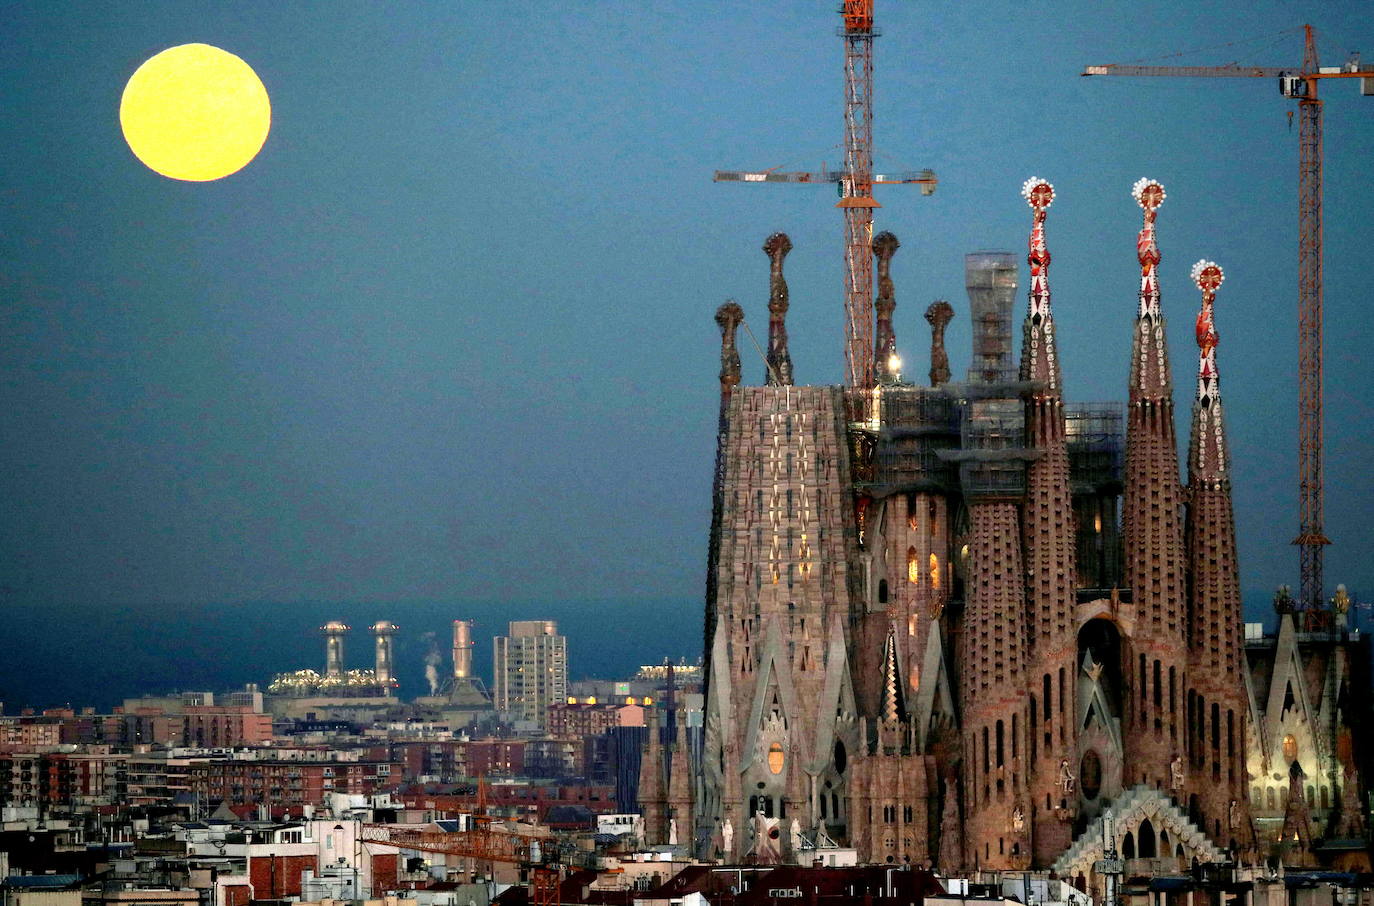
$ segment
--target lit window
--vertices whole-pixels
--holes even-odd
[[[775,775],[782,773],[785,762],[785,754],[781,745],[775,742],[770,747],[767,758],[768,767],[771,773]]]

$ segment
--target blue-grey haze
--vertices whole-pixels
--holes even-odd
[[[319,659],[300,634],[332,614],[312,605],[238,602],[341,601],[354,623],[384,617],[417,629],[480,609],[485,628],[534,612],[523,601],[678,601],[643,627],[646,656],[697,647],[716,407],[714,306],[734,296],[761,331],[768,283],[760,241],[776,228],[791,233],[792,351],[799,383],[834,383],[842,370],[840,218],[824,188],[710,184],[714,167],[811,167],[840,160],[841,51],[833,0],[437,3],[72,2],[7,3],[0,61],[0,609],[0,685],[34,702],[119,696],[126,690],[234,683]],[[1122,399],[1138,278],[1131,182],[1148,174],[1169,189],[1158,232],[1181,429],[1185,437],[1194,363],[1192,262],[1206,256],[1227,268],[1216,308],[1247,609],[1259,617],[1274,586],[1296,580],[1296,128],[1269,80],[1080,79],[1080,66],[1197,50],[1172,62],[1299,63],[1303,20],[1318,26],[1325,63],[1374,46],[1368,2],[1072,0],[946,4],[879,0],[875,134],[880,169],[935,167],[942,184],[928,199],[901,187],[881,191],[877,226],[896,232],[897,337],[911,375],[926,372],[924,306],[942,296],[957,308],[948,334],[956,373],[968,362],[961,255],[976,248],[1023,249],[1030,215],[1016,191],[1031,174],[1053,180],[1060,194],[1050,214],[1051,278],[1066,388],[1074,400]],[[1374,105],[1351,82],[1326,83],[1326,341],[1328,581],[1374,596],[1374,566],[1364,524],[1374,507],[1369,231]],[[274,127],[261,156],[240,173],[214,184],[186,184],[155,176],[132,157],[118,132],[118,95],[137,65],[160,49],[198,40],[236,52],[260,73],[273,100]],[[576,670],[595,671],[579,651],[642,650],[627,602],[567,617]],[[745,345],[748,379],[763,370]]]

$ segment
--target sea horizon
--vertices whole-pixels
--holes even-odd
[[[492,637],[505,634],[509,620],[555,620],[568,641],[569,680],[624,678],[644,664],[698,660],[702,652],[702,601],[698,596],[496,602],[488,601],[322,601],[104,605],[5,601],[0,607],[16,640],[0,663],[0,705],[5,715],[16,715],[22,708],[93,707],[104,714],[127,698],[190,691],[227,692],[255,682],[264,692],[275,674],[307,668],[324,669],[324,639],[318,628],[330,620],[340,619],[352,628],[345,641],[345,667],[372,668],[373,640],[367,627],[386,619],[401,627],[394,639],[399,698],[406,701],[430,691],[424,668],[431,652],[437,653],[439,676],[451,675],[452,620],[473,620],[473,670],[486,683],[491,681]]]

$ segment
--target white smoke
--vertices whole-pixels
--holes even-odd
[[[439,681],[438,667],[442,659],[438,649],[435,632],[428,632],[422,637],[428,644],[428,651],[424,659],[425,667],[425,674],[430,690],[430,696],[438,695]]]

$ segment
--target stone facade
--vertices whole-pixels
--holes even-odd
[[[789,862],[828,842],[855,848],[861,861],[935,866],[945,871],[1089,866],[1112,844],[1183,862],[1266,846],[1289,824],[1364,834],[1356,742],[1348,730],[1350,667],[1335,655],[1305,665],[1290,628],[1265,670],[1242,649],[1238,570],[1214,354],[1195,406],[1187,489],[1180,483],[1153,229],[1163,189],[1145,180],[1136,189],[1146,219],[1137,244],[1142,271],[1123,440],[1119,408],[1065,404],[1050,300],[1044,224],[1053,189],[1032,179],[1025,192],[1036,214],[1030,241],[1031,284],[1018,370],[1010,349],[1014,267],[1006,255],[979,252],[967,261],[975,352],[966,383],[948,384],[948,366],[932,367],[933,387],[902,382],[893,326],[892,236],[874,239],[879,272],[878,383],[874,388],[794,387],[786,331],[785,236],[770,236],[770,332],[764,386],[740,387],[735,332],[744,314],[732,303],[722,307],[721,413],[707,587],[705,717],[701,745],[671,757],[653,731],[647,756],[658,769],[640,786],[649,843],[666,843],[669,816],[696,855],[733,862]],[[941,362],[946,309],[932,307],[933,363]],[[1110,807],[1118,814],[1111,841],[1097,820]],[[1267,705],[1250,693],[1270,689]]]

